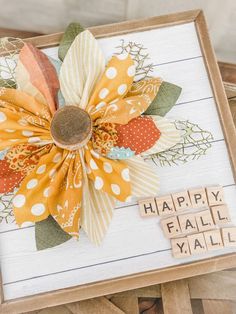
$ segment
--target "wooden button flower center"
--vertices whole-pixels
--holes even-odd
[[[88,113],[82,109],[78,107],[74,106],[65,106],[57,111],[53,117],[51,124],[51,135],[56,145],[62,148],[70,150],[75,150],[80,148],[84,146],[88,142],[91,137],[92,133],[92,122],[90,117]]]

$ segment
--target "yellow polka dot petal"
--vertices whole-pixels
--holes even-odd
[[[112,160],[99,155],[91,147],[91,145],[89,145],[88,149],[85,150],[85,160],[87,172],[88,177],[94,182],[94,188],[98,191],[102,191],[107,193],[112,196],[121,201],[125,201],[126,198],[131,195],[131,186],[129,176],[129,170],[125,162],[123,161]]]
[[[51,119],[51,114],[48,106],[38,101],[33,97],[26,93],[19,90],[8,88],[0,88],[0,101],[9,103],[12,107],[13,105],[16,110],[16,111],[25,112],[33,114],[35,116],[44,120],[50,121]],[[0,104],[0,108],[2,106],[1,102]]]
[[[148,80],[144,80],[133,84],[130,90],[127,94],[126,98],[118,100],[117,102],[114,102],[101,109],[103,112],[101,118],[96,121],[97,124],[105,123],[105,122],[122,124],[126,124],[132,119],[141,115],[145,111],[146,111],[149,106],[157,94],[161,84],[163,80],[159,79],[150,79]]]
[[[120,99],[124,98],[129,91],[131,87],[135,73],[135,66],[133,60],[129,54],[123,54],[121,55],[113,56],[109,62],[101,78],[96,86],[94,91],[91,96],[87,107],[87,111],[91,113],[91,114],[94,119],[101,115],[103,111],[104,107],[113,102]]]
[[[63,154],[63,150],[54,146],[52,146],[51,150],[41,158],[37,166],[22,182],[20,188],[16,194],[13,200],[13,205],[14,213],[17,224],[21,225],[25,222],[35,222],[43,220],[47,218],[49,214],[48,203],[48,198],[50,194],[50,186],[58,170],[63,162],[64,157]]]
[[[31,144],[36,143],[40,143],[50,141],[50,137],[49,130],[51,117],[49,112],[47,106],[38,102],[32,97],[22,92],[11,89],[4,89],[0,89],[0,126],[1,130],[0,139],[0,149],[18,144],[23,144],[27,143]]]

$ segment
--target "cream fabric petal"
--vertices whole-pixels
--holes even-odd
[[[19,54],[19,58],[18,63],[16,70],[16,79],[18,87],[23,91],[30,94],[32,96],[36,96],[36,99],[41,102],[41,101],[48,106],[52,114],[54,114],[57,108],[58,102],[57,95],[59,88],[59,82],[57,73],[53,65],[45,54],[40,50],[29,43],[25,43]]]
[[[59,81],[60,79],[61,90],[63,95],[65,99],[66,105],[77,105],[84,109],[87,106],[88,100],[93,89],[97,81],[104,71],[105,67],[105,59],[103,54],[97,42],[91,33],[87,30],[78,35],[75,39],[67,53],[65,58],[61,67]]]
[[[135,156],[135,157],[125,160],[129,168],[130,172],[130,177],[132,189],[132,195],[136,196],[137,197],[144,197],[148,196],[157,195],[157,194],[159,190],[159,179],[153,168],[139,156]]]
[[[113,216],[113,209],[115,205],[115,199],[107,194],[101,191],[96,190],[92,181],[88,179],[87,174],[87,170],[84,161],[83,151],[81,149],[80,153],[83,170],[83,175],[84,179],[83,186],[82,211],[81,216],[81,225],[84,230],[92,243],[99,245],[102,241],[107,231]]]
[[[19,60],[15,71],[17,83],[17,88],[20,90],[25,92],[34,97],[37,101],[43,103],[44,105],[48,105],[47,104],[45,97],[42,94],[37,88],[33,86],[30,80],[30,75],[29,73],[23,65],[21,61]]]
[[[181,138],[180,132],[176,128],[173,122],[163,117],[159,116],[153,116],[155,115],[151,116],[148,117],[150,117],[154,120],[156,127],[160,130],[161,134],[160,138],[157,141],[151,148],[141,154],[141,156],[146,157],[149,155],[158,153],[169,149],[175,145],[180,142]]]

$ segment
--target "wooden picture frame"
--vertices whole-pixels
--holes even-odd
[[[35,295],[7,301],[4,300],[3,290],[0,284],[0,293],[1,297],[0,304],[0,313],[19,313],[76,301],[118,292],[180,279],[230,268],[236,267],[236,253],[226,255],[203,260],[187,264],[155,270],[98,282]],[[220,74],[212,47],[209,38],[205,20],[202,11],[198,10],[139,20],[131,21],[102,26],[88,28],[97,38],[106,37],[140,31],[194,22],[204,58],[209,77],[212,87],[226,141],[234,175],[236,178],[236,133]],[[63,33],[56,34],[37,37],[24,40],[40,48],[52,47],[58,45]]]

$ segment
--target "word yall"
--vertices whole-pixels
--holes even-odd
[[[228,227],[224,226],[231,222],[228,208],[224,198],[223,188],[220,186],[213,186],[211,187],[192,189],[159,197],[150,198],[139,201],[140,213],[142,217],[161,216],[160,224],[166,237],[171,240],[172,251],[174,258],[182,258],[197,254],[203,253],[209,250],[219,249],[226,247],[236,246],[236,227],[232,226]]]

